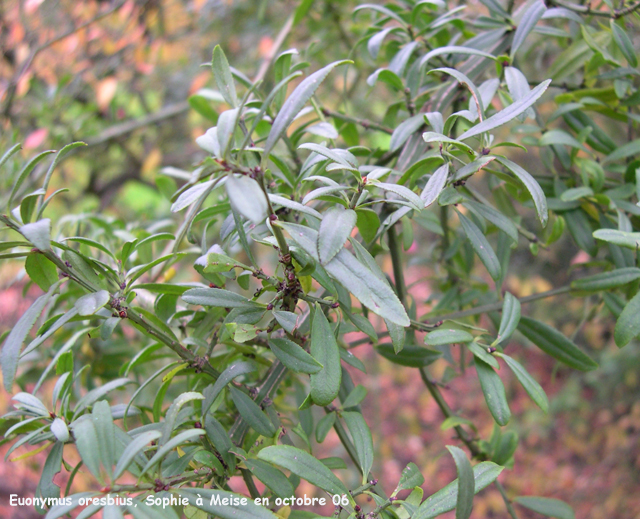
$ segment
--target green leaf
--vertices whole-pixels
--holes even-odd
[[[361,413],[357,412],[342,412],[342,417],[345,421],[348,430],[352,438],[363,477],[363,485],[367,481],[373,462],[374,453],[373,448],[373,442],[371,432]]]
[[[500,262],[497,257],[486,238],[478,227],[469,219],[462,214],[458,212],[459,219],[463,229],[472,247],[484,265],[491,276],[495,281],[499,280],[501,276],[501,269]]]
[[[324,213],[318,233],[318,239],[317,246],[320,263],[324,265],[333,259],[338,252],[343,248],[352,231],[356,224],[357,219],[357,215],[355,211],[350,209],[345,209],[340,205],[335,205]]]
[[[415,132],[424,124],[424,119],[423,114],[418,114],[407,119],[398,125],[393,132],[391,136],[391,140],[389,146],[389,151],[392,152],[401,147],[409,138]]]
[[[466,200],[463,205],[468,206],[487,220],[492,223],[510,237],[514,243],[518,243],[518,232],[516,227],[512,221],[499,211],[490,206],[470,200]]]
[[[236,107],[238,104],[238,100],[232,75],[227,59],[220,45],[216,45],[213,51],[212,62],[212,67],[214,76],[218,89],[228,104],[232,107]]]
[[[274,317],[280,326],[289,333],[293,333],[293,332],[298,326],[298,317],[297,313],[280,310],[273,310],[272,313]]]
[[[139,434],[126,446],[117,462],[113,475],[113,481],[116,481],[130,465],[133,461],[148,445],[152,441],[156,440],[161,436],[161,432],[156,430],[149,431],[145,431]]]
[[[592,359],[584,353],[571,341],[562,334],[546,324],[530,318],[522,316],[517,329],[532,342],[546,353],[567,365],[575,369],[583,371],[589,371],[597,368],[598,364]]]
[[[593,237],[597,239],[623,247],[635,250],[640,247],[640,232],[630,232],[611,229],[599,229],[593,232]]]
[[[479,114],[481,119],[484,117],[484,107],[482,101],[482,97],[476,85],[463,73],[455,69],[445,67],[443,68],[434,69],[428,72],[430,73],[439,72],[443,72],[452,76],[461,84],[466,86],[470,92],[477,109],[477,113]]]
[[[398,325],[389,321],[385,320],[385,324],[389,333],[390,338],[391,338],[394,350],[396,354],[400,352],[404,348],[406,340],[406,335],[405,328]]]
[[[530,6],[524,13],[516,30],[511,46],[511,51],[510,56],[512,61],[517,51],[547,10],[545,4],[541,1],[537,1]]]
[[[638,155],[640,152],[640,138],[635,140],[627,143],[617,148],[604,159],[602,163],[605,164],[609,162],[624,159],[630,156]]]
[[[457,479],[425,500],[420,506],[412,519],[430,519],[454,509],[456,507],[458,496],[458,481]],[[486,461],[480,463],[473,468],[474,488],[474,494],[476,494],[494,481],[495,481],[504,468],[492,462]]]
[[[342,409],[348,409],[354,407],[360,404],[366,396],[367,392],[366,388],[361,385],[357,385],[347,396],[342,403]]]
[[[531,91],[528,95],[510,105],[506,108],[481,122],[477,125],[468,130],[457,138],[461,141],[466,139],[494,129],[512,120],[532,106],[544,92],[551,82],[551,78],[541,83]]]
[[[617,346],[622,347],[628,344],[631,340],[640,335],[640,292],[638,292],[625,306],[617,321],[614,332],[614,338]]]
[[[269,346],[276,357],[289,369],[297,373],[306,373],[311,374],[318,373],[324,366],[305,351],[302,347],[290,340],[285,338],[274,338],[269,341]]]
[[[517,176],[531,195],[535,207],[540,221],[543,227],[546,227],[548,220],[548,211],[546,198],[539,184],[530,174],[517,164],[503,157],[497,157],[498,162],[499,162]]]
[[[348,60],[342,60],[330,64],[309,76],[301,82],[287,99],[279,112],[278,112],[264,146],[263,157],[263,163],[266,161],[272,149],[285,132],[293,120],[315,92],[319,85],[335,67],[347,63],[352,63]]]
[[[315,431],[316,442],[320,443],[324,442],[327,435],[330,430],[334,425],[336,420],[336,416],[337,416],[335,412],[330,412],[318,421]]]
[[[575,280],[571,283],[571,288],[576,290],[593,291],[608,290],[626,285],[640,278],[640,269],[635,267],[626,267],[607,272],[604,272],[583,278]]]
[[[220,490],[201,488],[183,488],[174,491],[178,495],[188,499],[190,506],[203,510],[215,517],[222,519],[279,519],[276,515],[267,508],[256,504],[251,500],[242,495]],[[157,507],[154,507],[154,515],[156,514]]]
[[[472,510],[475,485],[473,469],[465,453],[460,448],[453,446],[446,446],[453,457],[456,464],[458,476],[458,489],[456,503],[456,519],[469,519]]]
[[[25,261],[25,270],[33,282],[35,282],[45,293],[50,289],[52,285],[58,281],[58,274],[57,267],[41,253],[35,252],[29,254]]]
[[[101,290],[97,292],[88,294],[79,298],[74,305],[77,310],[79,315],[84,316],[89,316],[95,314],[98,310],[102,308],[109,302],[110,298],[109,292],[105,290]]]
[[[420,196],[424,203],[425,208],[431,205],[438,197],[446,184],[449,171],[449,164],[448,162],[441,166],[431,175]]]
[[[464,330],[452,329],[441,329],[441,328],[427,334],[424,340],[425,344],[429,346],[437,346],[456,343],[464,343],[473,341],[473,336]]]
[[[208,438],[216,449],[221,455],[228,466],[231,473],[235,470],[236,464],[236,457],[230,450],[234,447],[224,427],[212,416],[208,414],[205,419],[205,430]]]
[[[42,251],[51,250],[50,240],[51,224],[51,220],[47,218],[20,227],[19,232],[28,240],[32,243],[34,247]]]
[[[182,299],[189,304],[207,306],[230,308],[257,308],[262,305],[249,300],[243,296],[223,289],[211,288],[193,288],[183,293]]]
[[[241,375],[255,371],[256,367],[251,363],[242,361],[238,361],[229,365],[220,375],[214,384],[208,387],[203,391],[204,399],[202,406],[202,413],[204,417],[220,392],[229,383],[235,378]]]
[[[255,180],[247,176],[236,177],[235,175],[231,174],[227,176],[226,188],[230,203],[233,209],[249,220],[256,224],[262,223],[267,216],[267,200],[263,191]]]
[[[314,0],[301,0],[298,5],[296,9],[294,14],[293,25],[297,25],[306,15],[313,4]]]
[[[375,182],[371,181],[366,185],[375,187],[395,194],[406,200],[413,209],[420,211],[423,207],[423,201],[419,196],[409,189],[401,185],[381,182]]]
[[[541,497],[527,496],[520,497],[516,497],[514,501],[524,507],[549,517],[552,517],[558,519],[575,519],[574,513],[571,507],[562,501],[555,499]]]
[[[171,212],[178,212],[191,205],[202,197],[207,195],[217,183],[217,179],[196,184],[181,193],[171,207]]]
[[[636,51],[631,40],[624,29],[619,25],[617,24],[615,20],[611,19],[610,24],[614,41],[624,56],[630,66],[634,68],[638,66]]]
[[[54,150],[48,150],[39,154],[30,160],[23,168],[17,176],[12,188],[7,205],[10,210],[13,205],[13,200],[15,196],[24,182],[29,176],[37,164],[50,154],[54,153]],[[3,156],[3,161],[7,160],[9,155],[13,154],[14,150],[17,151],[21,146],[16,147],[14,146],[11,150]]]
[[[437,360],[442,356],[441,352],[417,346],[405,346],[400,352],[396,353],[392,344],[381,344],[375,347],[376,351],[382,356],[393,363],[404,366],[411,367],[423,367],[431,364]]]
[[[504,296],[501,319],[497,337],[495,343],[504,341],[510,337],[516,329],[520,320],[521,314],[521,304],[519,300],[509,292],[506,292]]]
[[[3,345],[0,355],[0,362],[2,369],[4,387],[10,394],[17,369],[21,346],[38,318],[58,287],[58,282],[50,287],[49,291],[36,299],[33,303],[22,315],[18,321],[12,328]]]
[[[165,415],[165,420],[162,429],[162,436],[158,442],[158,446],[164,446],[170,438],[175,426],[179,411],[187,403],[196,400],[203,400],[204,396],[200,393],[196,392],[185,392],[175,398],[171,405],[169,407]]]
[[[496,351],[495,355],[503,358],[516,377],[522,385],[527,393],[534,402],[546,413],[548,412],[549,402],[544,390],[540,385],[526,370],[519,362],[505,354]]]
[[[242,417],[255,431],[264,436],[270,438],[275,435],[276,429],[273,424],[259,406],[246,394],[233,386],[229,386],[231,396],[238,411]]]
[[[316,305],[311,328],[311,338],[310,351],[312,356],[323,366],[321,370],[311,375],[310,383],[311,389],[311,397],[316,404],[322,406],[328,405],[337,397],[341,382],[341,373],[340,356],[337,343],[332,330],[320,306]]]
[[[294,493],[294,489],[290,482],[284,474],[267,463],[261,460],[251,459],[246,459],[245,464],[247,467],[255,476],[278,496],[283,497],[291,497]]]
[[[397,487],[394,492],[394,495],[401,490],[411,489],[415,487],[420,486],[424,483],[424,478],[416,464],[411,461],[403,470]]]
[[[174,437],[163,446],[157,450],[155,454],[147,463],[143,468],[141,472],[146,473],[163,459],[173,450],[178,446],[187,442],[195,439],[203,435],[204,431],[201,429],[188,429],[183,431]]]
[[[344,494],[349,495],[348,490],[340,480],[320,461],[311,455],[304,451],[295,447],[282,445],[266,447],[258,453],[258,458],[269,462],[291,471],[292,473],[325,491],[331,494]]]
[[[83,463],[96,479],[102,483],[103,480],[100,471],[100,456],[101,448],[93,421],[89,416],[85,416],[76,421],[71,424],[75,440],[75,444]]]
[[[467,348],[471,351],[474,356],[488,364],[492,367],[496,369],[500,369],[499,363],[493,355],[489,353],[486,349],[475,342],[467,343]]]
[[[511,415],[507,400],[504,386],[498,374],[487,364],[475,356],[474,360],[478,376],[485,399],[491,413],[494,419],[499,425],[504,426],[509,422]]]

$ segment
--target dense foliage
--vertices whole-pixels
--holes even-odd
[[[67,494],[81,466],[96,479],[95,491],[70,495],[66,502],[38,507],[51,519],[63,516],[92,497],[135,497],[129,502],[96,501],[81,513],[86,518],[104,508],[105,517],[217,517],[300,518],[314,515],[274,504],[294,494],[302,479],[333,497],[337,516],[429,519],[456,508],[456,518],[469,518],[475,492],[497,484],[512,518],[521,506],[552,517],[574,517],[568,504],[535,495],[510,498],[497,478],[512,463],[519,437],[504,428],[512,416],[499,371],[510,370],[534,402],[546,413],[550,405],[544,390],[519,361],[520,353],[509,341],[516,332],[563,365],[584,372],[599,366],[577,339],[584,323],[610,315],[615,345],[633,347],[640,332],[640,159],[640,140],[634,139],[640,101],[638,62],[632,37],[637,5],[603,3],[600,9],[560,1],[509,3],[485,0],[479,13],[433,0],[359,5],[353,10],[352,52],[331,57],[318,70],[309,70],[313,49],[281,51],[253,80],[230,66],[221,45],[215,47],[211,64],[214,86],[192,100],[193,108],[216,124],[195,140],[207,156],[190,171],[167,167],[158,183],[180,220],[159,213],[140,223],[97,212],[70,214],[52,222],[47,207],[63,190],[50,190],[50,182],[64,157],[82,150],[79,142],[20,164],[17,143],[2,156],[2,260],[23,259],[27,275],[43,292],[4,338],[0,359],[5,390],[13,392],[14,409],[2,419],[6,438],[16,440],[8,454],[23,445],[37,445],[48,451],[36,497],[61,498],[53,477],[62,468],[71,473]],[[461,446],[449,446],[459,479],[423,500],[423,476],[412,462],[393,483],[372,471],[377,448],[359,404],[367,397],[365,387],[353,383],[349,370],[366,370],[354,347],[369,343],[389,362],[417,369]],[[514,253],[525,249],[531,261],[567,234],[584,253],[587,272],[567,285],[519,299],[502,288]],[[449,409],[440,387],[473,366],[495,425],[491,437],[479,437],[475,423]],[[585,300],[584,317],[569,337],[549,323],[521,314],[521,304],[564,294]],[[333,470],[347,467],[341,458],[319,459],[312,454],[333,427],[359,474],[338,479]],[[332,15],[331,4],[302,0],[284,26],[307,24],[310,30]],[[429,267],[432,293],[428,310],[405,282],[408,260]],[[347,109],[367,96],[390,102],[380,120]],[[235,496],[228,479],[240,474],[251,500],[221,501]],[[74,467],[62,458],[65,444],[74,443],[81,460]],[[81,346],[85,337],[100,342],[100,358],[92,358]],[[448,363],[444,380],[433,380],[428,367],[437,361]],[[169,508],[146,500],[149,495],[157,499],[177,497]],[[41,399],[42,389],[52,380],[52,401]],[[270,497],[268,508],[254,503],[259,497]],[[388,256],[392,273],[381,267]],[[396,489],[388,496],[380,483]]]

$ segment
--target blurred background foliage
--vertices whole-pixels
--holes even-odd
[[[68,142],[83,140],[89,144],[63,163],[52,183],[52,191],[63,185],[71,189],[54,200],[49,209],[54,219],[68,213],[102,209],[115,220],[126,221],[171,218],[169,198],[175,189],[171,177],[157,175],[163,167],[189,171],[206,155],[193,141],[217,120],[216,108],[223,103],[212,92],[211,49],[220,42],[232,65],[252,79],[270,62],[277,49],[297,48],[313,70],[338,57],[354,59],[358,66],[331,78],[324,86],[326,104],[384,124],[388,106],[398,101],[379,81],[374,95],[353,97],[345,106],[345,92],[354,88],[366,93],[365,76],[377,68],[363,44],[357,45],[367,23],[351,15],[356,2],[316,0],[304,21],[292,27],[287,19],[299,2],[287,0],[81,0],[0,0],[0,149],[22,141],[24,159],[44,149],[58,149]],[[515,419],[510,426],[528,448],[517,450],[515,474],[509,478],[513,492],[561,498],[573,504],[577,517],[630,519],[640,517],[640,353],[636,342],[618,351],[611,337],[614,318],[599,318],[577,327],[590,308],[566,296],[529,305],[534,318],[553,319],[565,335],[578,334],[581,344],[601,362],[596,372],[556,371],[554,360],[532,348],[522,348],[529,370],[548,392],[552,403],[550,415],[543,415],[509,376],[504,378]],[[368,368],[369,377],[353,372],[354,381],[368,387],[371,397],[363,406],[380,449],[375,472],[386,472],[394,482],[407,462],[416,462],[424,474],[426,496],[455,477],[450,461],[442,458],[442,444],[451,437],[451,431],[441,431],[439,410],[414,372],[389,363],[370,351],[358,351]],[[553,251],[541,250],[535,262],[528,251],[519,249],[505,286],[520,297],[566,284],[570,273],[588,260],[567,234]],[[20,282],[19,261],[14,269],[6,261],[0,273],[0,333],[11,326],[39,291]],[[471,373],[443,389],[449,404],[485,427],[480,436],[489,437],[492,424],[476,379]],[[535,84],[546,77],[547,58],[557,41],[540,35],[519,64]],[[0,469],[2,508],[7,494],[35,487],[36,466],[43,461],[35,456],[31,466],[21,466],[10,480],[7,476],[17,464],[5,462]],[[82,353],[98,370],[117,371],[121,361],[118,351],[103,352],[87,341]],[[503,502],[495,489],[476,498],[474,517],[504,517]],[[433,274],[420,261],[420,252],[429,249],[429,242],[416,230],[417,251],[412,254],[409,284]],[[339,442],[330,436],[322,446],[328,456],[341,455]],[[527,156],[529,172],[544,176],[544,167],[533,154]],[[366,133],[371,148],[388,138],[382,133]],[[430,291],[422,285],[412,294],[429,304]],[[629,18],[629,33],[637,38],[637,18]],[[482,3],[461,1],[473,10],[486,10]],[[182,282],[196,275],[190,271],[176,273]],[[555,107],[542,103],[538,110],[547,114]],[[33,514],[33,510],[5,510],[9,513]],[[0,408],[5,409],[7,394],[1,394]],[[443,366],[433,374],[446,379]],[[625,129],[610,126],[611,136]],[[523,510],[520,517],[535,517]],[[349,131],[366,132],[355,126]]]

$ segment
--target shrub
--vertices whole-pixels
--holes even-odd
[[[583,372],[599,368],[593,354],[575,343],[581,327],[599,317],[613,315],[615,344],[623,348],[640,334],[639,247],[640,141],[632,138],[638,118],[637,57],[626,23],[636,19],[637,4],[619,7],[533,1],[517,6],[482,0],[486,14],[464,12],[438,1],[357,5],[353,15],[358,39],[350,56],[308,72],[309,63],[294,49],[276,55],[268,75],[252,81],[230,67],[221,46],[215,46],[211,65],[216,88],[228,107],[220,113],[198,105],[218,123],[195,141],[208,154],[190,174],[169,169],[161,187],[181,184],[170,201],[180,224],[160,213],[139,224],[99,213],[68,215],[53,223],[47,216],[50,181],[58,163],[83,143],[70,144],[52,157],[46,151],[20,167],[16,145],[4,154],[2,260],[23,259],[27,276],[43,292],[4,338],[1,357],[4,386],[13,395],[15,409],[4,416],[5,438],[16,439],[8,454],[27,443],[49,450],[35,497],[46,499],[62,497],[52,477],[63,468],[71,474],[67,492],[81,466],[94,477],[96,490],[70,495],[65,502],[35,505],[54,519],[95,498],[82,517],[104,510],[105,517],[208,516],[273,518],[274,499],[290,497],[303,479],[331,496],[340,516],[427,519],[456,508],[456,518],[469,518],[474,494],[491,484],[497,485],[513,518],[519,505],[553,517],[574,517],[570,507],[561,501],[529,495],[510,499],[496,477],[512,463],[518,435],[504,429],[512,414],[498,370],[510,370],[534,402],[546,413],[550,404],[543,388],[517,359],[522,355],[510,343],[516,331],[561,364]],[[461,446],[448,446],[459,478],[423,501],[421,471],[411,462],[396,483],[372,471],[376,446],[360,406],[366,389],[353,383],[349,369],[366,370],[353,347],[370,342],[387,361],[417,370],[443,413],[443,428],[453,428]],[[590,273],[567,284],[520,299],[503,288],[514,251],[536,258],[541,248],[552,250],[566,233],[587,256]],[[474,366],[495,426],[492,436],[482,439],[472,421],[448,408],[440,386]],[[549,324],[521,314],[521,304],[564,294],[584,299],[587,310],[570,338]],[[333,427],[360,476],[345,483],[331,471],[346,466],[341,458],[315,458],[312,440],[321,443]],[[404,282],[408,262],[415,259],[430,269],[432,293],[429,311]],[[288,23],[309,25],[331,18],[331,6],[321,13],[302,0]],[[383,116],[355,114],[339,107],[364,96],[387,105]],[[250,500],[232,493],[227,480],[238,474],[244,479]],[[448,364],[445,381],[434,381],[427,368],[436,361]],[[81,461],[71,467],[63,457],[65,444],[74,444]],[[48,382],[53,386],[51,403],[39,397]],[[387,255],[392,263],[392,277],[379,266]],[[259,497],[271,497],[270,507],[253,503]],[[87,337],[100,353],[84,351]],[[135,383],[135,393],[120,392]],[[289,517],[307,517],[296,509]]]

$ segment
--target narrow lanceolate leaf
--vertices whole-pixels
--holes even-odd
[[[640,335],[640,292],[638,292],[627,304],[620,315],[616,324],[614,334],[614,338],[617,346],[622,347],[628,344],[631,340]]]
[[[615,20],[611,19],[610,24],[614,41],[631,67],[637,67],[638,65],[637,55],[631,40],[624,29],[617,24]]]
[[[632,249],[634,250],[640,247],[640,232],[630,232],[611,229],[599,229],[593,232],[593,237],[597,239],[623,247]]]
[[[256,505],[252,499],[242,501],[245,496],[221,490],[201,488],[182,488],[173,491],[181,497],[188,499],[189,505],[205,512],[216,518],[225,519],[278,519],[279,516],[276,515],[264,506]],[[153,515],[156,516],[158,507],[153,507]],[[169,515],[163,517],[176,517],[176,515]],[[143,519],[142,517],[138,517],[134,515],[137,519]],[[193,515],[194,519],[199,516]]]
[[[183,393],[174,399],[172,403],[169,407],[165,415],[165,419],[162,430],[162,435],[158,443],[159,446],[163,446],[170,438],[175,426],[179,411],[186,403],[196,400],[202,400],[205,398],[201,393],[192,391]]]
[[[461,225],[472,247],[482,262],[493,279],[497,281],[501,276],[501,268],[500,263],[495,253],[484,235],[476,225],[462,214],[458,213]]]
[[[13,382],[17,368],[21,347],[32,327],[58,286],[58,282],[51,287],[47,293],[41,296],[24,312],[7,337],[0,353],[0,363],[2,367],[3,380],[4,386],[7,392],[11,392]]]
[[[102,477],[100,471],[100,451],[101,447],[99,443],[94,424],[90,417],[83,417],[72,424],[72,428],[75,440],[75,444],[83,463],[92,474],[98,481],[102,482]]]
[[[321,264],[326,264],[343,248],[352,231],[356,224],[357,219],[357,215],[355,211],[350,209],[344,209],[341,205],[337,205],[329,209],[324,215],[318,233],[318,240],[317,244],[318,254]]]
[[[271,350],[278,359],[288,368],[297,373],[306,373],[311,374],[319,372],[324,366],[305,351],[302,347],[290,340],[285,338],[274,338],[269,341],[269,345]]]
[[[623,286],[635,280],[640,278],[640,269],[635,267],[628,267],[614,270],[609,272],[605,272],[575,280],[571,284],[571,288],[577,290],[594,291],[607,290]]]
[[[487,364],[475,356],[474,360],[478,376],[487,405],[494,419],[499,425],[504,426],[509,422],[511,415],[507,400],[504,386],[498,374]]]
[[[204,399],[202,406],[202,413],[204,417],[220,392],[235,378],[241,375],[255,371],[256,367],[253,363],[241,361],[236,361],[228,366],[220,375],[214,384],[208,387],[203,391]]]
[[[421,486],[424,482],[424,478],[416,464],[411,462],[405,468],[402,472],[400,480],[394,494],[401,490],[407,489],[411,489],[417,486]]]
[[[427,346],[437,346],[456,343],[464,343],[473,341],[473,335],[463,330],[453,329],[438,329],[427,334],[424,341]]]
[[[495,355],[503,358],[516,377],[522,385],[527,393],[534,402],[546,413],[548,412],[549,402],[545,392],[538,382],[530,375],[522,365],[512,358],[505,354],[496,351]]]
[[[29,254],[25,261],[25,269],[30,278],[34,282],[46,293],[52,285],[58,281],[58,272],[56,266],[42,254],[35,252]]]
[[[113,478],[114,482],[127,469],[137,455],[144,450],[147,445],[161,436],[161,432],[156,430],[146,431],[136,436],[127,446],[122,453],[118,461],[114,471]]]
[[[371,432],[361,413],[357,412],[343,412],[342,416],[346,424],[353,441],[363,478],[363,484],[366,482],[373,463],[373,442]]]
[[[376,351],[382,356],[391,362],[400,365],[410,367],[423,367],[431,364],[437,360],[442,356],[441,352],[417,346],[405,346],[400,352],[395,352],[394,348],[392,344],[381,344],[376,347]]]
[[[444,188],[446,183],[449,171],[449,163],[447,162],[436,170],[429,179],[420,196],[424,203],[424,207],[430,206],[438,197]]]
[[[83,296],[76,301],[74,306],[77,310],[79,315],[84,316],[94,315],[99,309],[104,307],[109,302],[110,298],[109,292],[105,290],[100,290],[100,291]]]
[[[389,146],[389,151],[394,151],[404,144],[412,134],[416,132],[424,123],[424,119],[423,114],[418,114],[400,123],[393,132]]]
[[[514,501],[524,507],[546,516],[558,519],[575,519],[575,515],[571,507],[562,501],[555,499],[532,496],[523,496],[519,497],[516,497]]]
[[[262,223],[266,219],[268,206],[266,197],[263,191],[256,181],[250,177],[244,176],[237,177],[231,174],[227,177],[226,188],[230,203],[233,209],[249,220],[256,224]]]
[[[552,81],[550,79],[543,82],[536,87],[526,96],[510,105],[506,108],[466,131],[462,135],[458,137],[458,140],[463,140],[471,137],[494,129],[512,120],[525,111],[539,99]]]
[[[312,356],[323,366],[321,370],[311,375],[310,384],[311,388],[310,393],[315,404],[323,406],[328,405],[337,397],[340,388],[341,378],[341,370],[339,348],[330,325],[321,308],[317,304],[311,328],[311,340],[310,351]]]
[[[181,298],[189,304],[206,306],[210,306],[228,308],[257,308],[259,304],[249,300],[243,296],[223,289],[209,288],[196,288],[185,291]]]
[[[598,364],[592,359],[578,348],[574,343],[558,331],[542,322],[522,316],[517,329],[532,342],[546,353],[567,365],[575,369],[583,371],[589,371],[597,368]]]
[[[453,446],[446,446],[453,457],[457,468],[458,493],[456,501],[456,519],[469,519],[472,510],[475,485],[473,469],[465,453],[460,448]]]
[[[264,436],[271,437],[275,436],[276,428],[267,416],[257,404],[246,394],[233,386],[230,386],[230,392],[235,405],[242,417],[255,431]]]
[[[430,519],[454,509],[456,505],[458,496],[458,481],[457,479],[425,500],[419,507],[417,512],[413,515],[412,519]],[[473,468],[474,486],[474,494],[476,494],[497,479],[504,468],[492,462],[486,461],[480,463]]]
[[[516,30],[511,47],[511,58],[513,59],[517,51],[538,22],[542,17],[546,11],[546,6],[542,1],[538,1],[530,6],[524,14]]]
[[[509,292],[506,292],[504,298],[501,319],[497,338],[495,342],[501,342],[509,338],[516,329],[520,320],[521,314],[521,304],[519,300]]]
[[[263,483],[277,495],[284,498],[285,497],[293,495],[294,490],[290,482],[283,473],[266,462],[261,460],[251,459],[246,459],[245,464],[250,471]]]
[[[548,220],[548,211],[546,198],[538,182],[525,170],[517,164],[503,157],[498,157],[497,159],[500,163],[511,171],[524,185],[532,197],[539,219],[543,227],[546,227]]]
[[[311,455],[304,451],[295,447],[282,445],[271,446],[261,450],[258,455],[258,458],[269,462],[286,469],[312,484],[331,494],[344,494],[349,495],[348,491],[344,484],[321,462]]]
[[[238,101],[232,74],[227,59],[219,44],[214,48],[212,60],[212,67],[215,80],[219,90],[227,103],[233,107],[237,107]]]
[[[514,243],[518,243],[518,232],[516,227],[512,221],[499,211],[487,205],[469,200],[463,203],[468,206],[483,217],[508,235]]]
[[[263,154],[263,162],[267,159],[271,151],[277,142],[285,133],[287,129],[296,116],[313,95],[320,84],[336,66],[346,63],[351,63],[347,60],[332,63],[312,74],[300,83],[287,99],[273,122],[271,130],[265,143]]]

